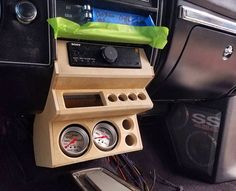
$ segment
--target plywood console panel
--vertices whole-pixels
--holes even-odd
[[[127,115],[135,114],[143,112],[152,108],[153,106],[152,102],[149,97],[145,89],[103,89],[99,90],[98,88],[94,90],[54,90],[52,91],[54,99],[55,106],[52,108],[57,108],[57,112],[56,110],[55,113],[61,114],[56,117],[58,121],[78,119],[85,118],[91,118],[108,116]],[[103,106],[76,107],[72,108],[66,108],[64,98],[63,100],[63,95],[74,95],[72,96],[81,95],[87,95],[99,94],[103,102]]]
[[[132,115],[130,116],[124,116],[99,118],[79,120],[72,120],[60,122],[56,121],[52,121],[48,124],[39,123],[35,127],[35,131],[37,131],[41,136],[35,138],[35,144],[34,144],[36,163],[39,166],[43,166],[52,168],[55,167],[71,164],[85,161],[118,154],[140,150],[143,148],[138,125],[136,115]],[[82,156],[76,157],[69,157],[62,152],[59,145],[59,139],[60,135],[64,128],[71,124],[78,124],[82,126],[86,129],[89,134],[90,138],[90,144],[88,149]],[[117,131],[119,136],[117,145],[112,150],[108,151],[103,151],[97,148],[93,142],[91,136],[94,126],[101,121],[107,121],[113,124]],[[128,129],[123,128],[123,121],[127,119],[131,121],[133,125]],[[130,139],[127,143],[127,138],[128,136]],[[42,149],[42,145],[44,145],[44,149]],[[42,135],[44,138],[42,140]],[[44,141],[49,140],[51,141]]]
[[[139,49],[142,68],[140,69],[134,69],[108,68],[83,67],[73,67],[69,65],[68,56],[66,45],[67,41],[57,40],[57,60],[55,63],[55,73],[52,88],[63,89],[95,89],[93,88],[101,89],[106,88],[104,89],[137,88],[144,88],[151,81],[154,76],[153,68],[148,61],[143,49]]]
[[[148,83],[150,82],[154,75],[153,69],[150,65],[143,50],[139,49],[142,68],[136,69],[102,68],[88,67],[75,67],[69,66],[66,45],[66,41],[58,40],[57,45],[57,60],[55,63],[53,76],[49,93],[44,111],[40,114],[36,115],[34,125],[34,148],[36,164],[40,166],[53,168],[56,167],[80,162],[118,154],[140,150],[142,149],[142,143],[137,120],[136,114],[151,109],[153,105],[145,89]],[[87,132],[90,139],[90,143],[86,152],[82,155],[78,157],[70,157],[64,154],[59,145],[59,137],[66,127],[72,124],[77,124],[83,127]],[[114,126],[118,134],[118,142],[112,150],[104,151],[98,149],[91,139],[93,130],[95,125],[104,121],[110,123]],[[127,120],[129,124],[127,128],[126,124]]]

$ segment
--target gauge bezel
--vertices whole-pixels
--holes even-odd
[[[93,142],[98,149],[104,151],[109,151],[113,149],[117,145],[118,141],[118,137],[119,137],[116,127],[111,123],[106,121],[104,121],[97,123],[94,127],[92,133],[92,138]],[[110,146],[106,147],[102,147],[101,145],[97,144],[97,143],[94,138],[94,133],[96,129],[100,128],[102,127],[108,130],[109,131],[110,131],[114,141]]]
[[[78,157],[82,155],[88,150],[90,143],[90,138],[88,133],[83,126],[76,124],[73,124],[66,126],[61,133],[59,139],[59,145],[61,150],[66,156],[71,157]],[[84,141],[84,146],[82,150],[76,153],[73,153],[68,151],[64,148],[62,144],[63,138],[68,132],[71,132],[74,131],[78,133],[83,137]]]

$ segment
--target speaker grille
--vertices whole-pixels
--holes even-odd
[[[174,106],[171,111],[167,117],[167,125],[177,157],[179,163],[184,169],[191,170],[191,172],[198,172],[205,175],[212,176],[217,144],[218,134],[220,126],[221,114],[218,110],[211,109],[188,104],[181,103]]]
[[[204,132],[194,132],[194,133],[189,135],[186,140],[186,152],[188,156],[189,159],[194,163],[200,167],[207,167],[214,164],[214,158],[212,158],[212,153],[215,153],[216,149],[216,142],[213,137]]]

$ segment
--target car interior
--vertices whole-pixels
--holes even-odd
[[[0,191],[136,191],[236,191],[236,152],[234,146],[236,142],[235,118],[236,106],[236,56],[234,52],[236,47],[236,6],[234,0],[99,0],[0,0],[0,85],[1,89],[0,98]]]

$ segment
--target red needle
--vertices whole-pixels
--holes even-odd
[[[66,148],[72,144],[73,144],[79,139],[76,137],[72,139],[65,147]]]
[[[101,136],[99,137],[95,137],[95,139],[102,138],[103,139],[104,138],[109,139],[109,137],[107,136]]]

